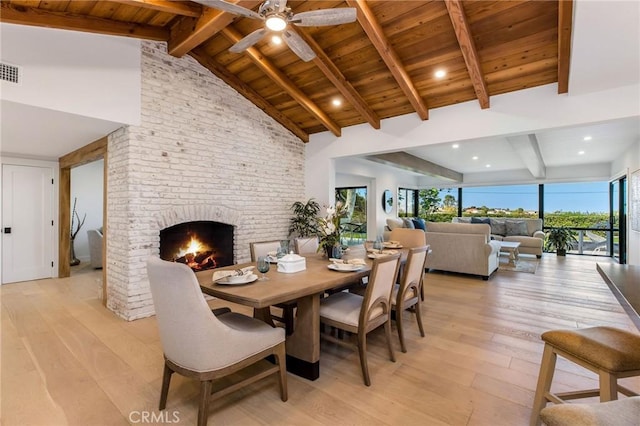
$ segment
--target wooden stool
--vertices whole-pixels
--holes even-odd
[[[532,426],[540,425],[540,412],[545,406],[548,401],[560,404],[570,399],[600,396],[600,402],[616,400],[618,391],[630,397],[638,394],[616,383],[618,378],[640,376],[640,336],[626,331],[609,327],[594,327],[590,328],[571,330],[554,330],[543,333],[541,337],[545,344],[532,412],[531,422]],[[550,390],[555,368],[557,354],[599,375],[599,389],[553,394]]]

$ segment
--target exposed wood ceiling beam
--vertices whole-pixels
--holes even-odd
[[[534,178],[541,179],[546,178],[546,167],[539,146],[536,135],[534,134],[527,135],[507,137],[507,140],[523,161]]]
[[[0,5],[0,22],[33,26],[45,27],[94,33],[129,37],[160,41],[166,41],[169,37],[169,32],[163,28],[140,24],[122,23],[100,18],[91,17],[64,12],[47,11],[29,7],[25,7],[2,1]]]
[[[278,110],[250,87],[220,64],[207,55],[203,48],[196,48],[190,52],[190,56],[197,60],[198,62],[232,87],[251,102],[261,109],[298,137],[305,142],[309,142],[309,134],[302,130],[299,126]]]
[[[455,32],[473,86],[481,107],[483,109],[489,108],[490,104],[488,91],[473,38],[460,0],[446,0],[445,4]]]
[[[568,93],[571,46],[571,39],[573,16],[573,0],[559,0],[558,27],[558,94]]]
[[[173,14],[194,17],[199,17],[202,12],[202,7],[191,2],[183,2],[164,0],[110,0],[117,3],[126,4],[131,6],[145,8]]]
[[[364,100],[324,51],[313,38],[300,29],[293,26],[291,28],[299,34],[303,39],[313,50],[317,54],[313,61],[314,63],[335,86],[350,103],[371,126],[376,129],[380,129],[380,119],[378,116]]]
[[[357,9],[357,17],[358,21],[399,85],[405,95],[421,119],[428,120],[428,109],[424,101],[415,87],[409,75],[397,54],[390,44],[375,16],[364,0],[347,0],[346,2],[349,6]]]
[[[232,23],[237,16],[232,14],[223,12],[212,8],[203,7],[202,15],[196,18],[186,17],[180,18],[177,23],[172,26],[171,31],[171,35],[168,44],[168,53],[173,56],[180,57],[192,50],[212,37],[224,28]],[[234,2],[230,2],[243,7],[251,9],[261,3],[260,1],[238,1]]]
[[[282,88],[305,109],[317,119],[324,126],[336,136],[341,136],[341,127],[336,123],[290,80],[279,70],[255,47],[250,47],[244,53],[271,79]],[[235,30],[230,26],[224,29],[220,32],[233,43],[237,42],[243,37]]]
[[[463,182],[463,174],[423,159],[402,151],[390,153],[372,155],[366,157],[368,160],[398,168],[426,175],[445,179],[457,182]]]

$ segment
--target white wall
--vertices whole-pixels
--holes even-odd
[[[129,38],[8,24],[0,24],[2,61],[22,67],[21,83],[17,85],[2,81],[0,88],[3,100],[120,123],[139,123],[140,105],[140,40]]]
[[[626,152],[622,156],[612,163],[611,170],[611,177],[617,177],[626,174],[628,178],[627,183],[630,184],[630,174],[640,169],[640,141],[638,141]],[[633,265],[640,265],[640,232],[632,230],[630,226],[630,211],[628,211],[627,230],[627,263]],[[632,201],[631,198],[632,194],[628,185],[627,197],[627,205],[629,209]]]
[[[100,160],[77,167],[71,169],[71,203],[70,207],[72,210],[74,199],[77,199],[76,208],[81,220],[86,213],[86,218],[83,226],[77,235],[74,244],[76,257],[81,261],[85,262],[89,260],[89,251],[87,231],[100,228],[103,224],[103,200],[104,160]],[[74,226],[75,231],[79,220],[75,219]]]

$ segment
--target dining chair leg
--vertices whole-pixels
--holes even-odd
[[[405,342],[404,336],[403,319],[403,312],[396,304],[397,308],[395,311],[395,317],[401,349],[402,352],[405,353],[407,352]]]
[[[388,348],[391,362],[395,362],[396,361],[392,343],[391,334],[391,320],[390,315],[384,325]]]
[[[274,354],[277,363],[279,367],[279,385],[281,396],[281,401],[286,402],[288,398],[288,393],[286,375],[286,351],[284,341],[276,349]]]
[[[545,344],[541,362],[540,370],[532,409],[532,413],[530,422],[530,426],[541,426],[540,411],[547,405],[547,400],[546,396],[550,390],[555,368],[557,356],[553,349],[550,345]]]
[[[160,399],[159,406],[159,410],[164,410],[166,407],[166,405],[171,377],[173,372],[165,362],[163,376],[162,386]]]
[[[200,388],[200,400],[199,405],[198,418],[197,422],[198,426],[206,426],[208,419],[208,406],[212,388],[212,380],[202,381]]]
[[[371,384],[369,375],[367,359],[366,350],[366,332],[360,330],[358,333],[358,349],[361,366],[364,382],[366,386],[370,386]]]
[[[421,311],[420,301],[419,301],[413,306],[415,311],[416,319],[418,325],[421,337],[425,337],[425,333],[422,320]]]

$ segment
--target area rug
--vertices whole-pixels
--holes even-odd
[[[499,267],[500,270],[520,272],[529,273],[535,274],[538,264],[537,259],[524,259],[522,258],[517,261],[515,266],[508,262],[508,257],[504,256],[500,256],[500,260]]]

